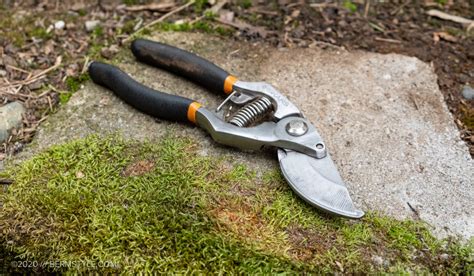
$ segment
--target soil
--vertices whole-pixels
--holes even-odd
[[[432,64],[438,76],[438,83],[463,139],[469,147],[471,155],[474,156],[474,102],[463,99],[461,92],[464,85],[474,86],[474,33],[466,30],[465,26],[428,16],[426,12],[431,9],[437,9],[447,13],[473,19],[474,15],[474,2],[440,0],[434,1],[391,1],[366,5],[367,1],[250,1],[234,0],[218,8],[220,1],[196,1],[196,5],[167,17],[167,22],[201,22],[199,30],[215,31],[217,27],[231,28],[230,35],[239,40],[264,41],[280,47],[307,47],[313,44],[323,47],[342,46],[349,50],[362,50],[383,53],[398,53],[415,57]],[[0,68],[4,75],[0,80],[0,87],[12,82],[26,80],[30,74],[39,73],[53,66],[59,55],[63,57],[61,66],[56,70],[50,72],[40,81],[21,86],[19,90],[0,91],[2,105],[15,100],[23,101],[28,109],[23,128],[14,132],[9,140],[0,150],[0,160],[19,151],[33,136],[37,126],[76,90],[87,77],[84,73],[85,64],[92,58],[111,59],[123,45],[125,39],[145,25],[170,11],[183,5],[183,1],[168,1],[173,4],[156,11],[144,8],[139,11],[128,10],[124,4],[146,4],[146,1],[79,1],[72,6],[55,1],[4,1],[0,7],[1,26],[0,39]],[[83,26],[87,20],[101,20],[100,28],[87,32]],[[62,19],[66,23],[64,29],[47,31],[50,25]],[[206,10],[212,8],[216,16],[206,16]],[[12,18],[25,18],[14,24],[8,21]]]
[[[365,6],[356,4],[352,12],[343,5],[327,4],[322,4],[318,7],[312,7],[308,4],[289,4],[277,6],[271,5],[255,6],[248,10],[234,8],[235,13],[262,26],[267,26],[275,35],[265,39],[279,46],[292,47],[305,47],[315,41],[341,46],[349,50],[362,50],[381,53],[396,53],[416,57],[425,62],[432,63],[438,76],[438,83],[449,109],[452,113],[456,123],[461,132],[461,137],[469,147],[471,154],[474,158],[474,101],[463,99],[461,92],[464,85],[474,86],[474,31],[468,32],[459,24],[434,18],[427,15],[427,11],[431,9],[438,9],[450,14],[472,19],[474,15],[474,3],[466,1],[455,1],[456,3],[443,5],[434,3],[423,4],[422,1],[388,1],[391,3],[379,3],[370,5],[365,17]],[[446,38],[452,41],[438,37],[437,33],[447,34]],[[261,14],[265,10],[274,12],[274,14],[267,13]],[[280,20],[275,20],[275,13],[279,16]],[[260,16],[253,16],[260,11]],[[248,40],[256,38],[247,36]]]

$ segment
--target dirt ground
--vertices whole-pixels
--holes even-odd
[[[438,76],[438,83],[463,139],[469,145],[470,153],[474,157],[474,102],[463,99],[461,92],[464,85],[474,85],[474,30],[468,31],[466,26],[427,15],[428,10],[434,9],[469,19],[474,18],[474,3],[467,1],[389,1],[382,3],[374,1],[252,1],[248,0],[226,1],[196,1],[192,4],[187,4],[183,1],[162,1],[154,4],[149,1],[77,1],[71,5],[56,1],[4,1],[0,6],[0,96],[3,104],[16,100],[23,102],[29,111],[24,119],[23,128],[14,131],[8,142],[3,144],[0,154],[0,159],[20,151],[25,143],[31,141],[37,126],[65,102],[87,77],[85,73],[87,63],[93,59],[112,59],[119,49],[128,43],[130,35],[143,34],[150,30],[142,28],[156,19],[164,21],[153,25],[155,29],[183,31],[204,31],[232,37],[237,40],[264,41],[279,47],[307,47],[313,44],[323,47],[342,46],[349,50],[359,49],[382,53],[398,53],[418,58],[433,65]],[[99,20],[99,26],[89,31],[85,28],[86,21]],[[60,21],[64,21],[64,27],[54,27]]]

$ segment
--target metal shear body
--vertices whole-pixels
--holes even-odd
[[[273,86],[264,82],[244,82],[210,62],[189,52],[161,43],[137,38],[131,45],[131,50],[138,60],[187,78],[215,92],[223,92],[229,96],[214,110],[206,109],[198,102],[179,96],[157,91],[142,85],[114,66],[99,62],[93,62],[89,67],[89,74],[94,82],[110,89],[120,98],[137,109],[149,115],[172,121],[189,121],[206,130],[216,142],[243,149],[257,150],[269,146],[277,148],[280,165],[283,175],[296,193],[310,204],[326,212],[351,218],[361,218],[365,213],[355,208],[348,191],[328,153],[325,144],[314,126],[306,119],[298,108]]]

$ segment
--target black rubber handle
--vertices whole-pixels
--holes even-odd
[[[128,104],[141,111],[147,114],[155,117],[172,121],[179,121],[183,122],[188,121],[188,109],[193,101],[186,98],[157,91],[147,87],[135,81],[128,75],[116,67],[111,65],[99,62],[93,62],[89,67],[89,74],[94,82],[111,90],[120,98]]]
[[[140,61],[153,66],[164,69],[171,72],[186,78],[212,91],[221,93],[224,92],[228,93],[231,91],[225,91],[224,86],[229,73],[209,61],[187,51],[168,45],[144,39],[135,39],[131,45],[131,49],[136,58]]]

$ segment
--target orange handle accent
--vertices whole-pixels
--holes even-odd
[[[197,102],[192,102],[189,106],[188,108],[187,115],[188,120],[194,123],[196,123],[196,112],[201,106],[201,104]]]
[[[238,79],[234,76],[230,75],[225,79],[224,86],[224,91],[226,94],[230,94],[233,90],[233,86],[237,80]]]

